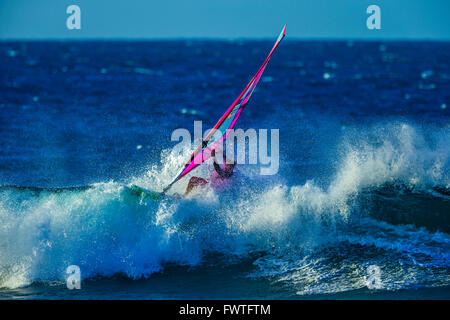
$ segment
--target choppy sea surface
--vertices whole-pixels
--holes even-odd
[[[237,123],[237,128],[280,129],[279,171],[276,175],[261,176],[258,165],[238,165],[231,187],[221,191],[209,189],[194,193],[185,199],[141,200],[123,188],[131,182],[152,190],[161,190],[179,170],[190,150],[176,151],[170,137],[175,128],[193,129],[193,120],[202,120],[204,128],[211,127],[233,101],[263,61],[273,41],[202,41],[198,40],[139,42],[0,42],[0,299],[204,299],[208,298],[329,299],[365,298],[369,299],[450,298],[450,42],[364,42],[290,41],[286,39],[276,51],[250,102]],[[82,290],[66,289],[67,266],[79,265],[82,278]],[[212,169],[209,161],[192,173],[206,178]],[[174,186],[173,192],[182,192],[188,178]]]

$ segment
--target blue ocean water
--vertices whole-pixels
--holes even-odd
[[[233,186],[222,192],[197,192],[186,199],[138,200],[122,187],[131,182],[152,190],[161,190],[177,172],[189,153],[175,152],[169,135],[177,128],[193,129],[193,120],[202,120],[204,127],[213,126],[262,63],[273,41],[175,41],[0,42],[0,298],[64,298],[137,299],[210,298],[450,298],[450,43],[422,42],[286,41],[280,45],[236,127],[280,129],[280,167],[277,175],[261,177],[258,165],[238,165]],[[78,264],[82,274],[82,290],[66,289],[66,267]],[[371,265],[379,268],[378,290],[369,285]],[[209,162],[196,171],[195,175],[207,176],[212,167]],[[175,186],[173,192],[182,192],[188,179]]]

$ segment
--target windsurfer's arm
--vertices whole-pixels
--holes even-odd
[[[216,154],[216,150],[212,150],[211,153],[211,154],[213,161],[213,165],[215,170],[219,175],[220,176],[222,177],[223,173],[223,171],[219,164],[217,163]]]
[[[232,175],[226,174],[228,173],[224,171],[216,161],[213,162],[213,163],[215,171],[216,171],[221,178],[227,178]]]
[[[223,170],[219,164],[217,163],[215,155],[216,151],[217,150],[213,150],[212,149],[211,155],[213,159],[213,163],[215,171],[216,171],[221,178],[228,178],[232,176],[234,167],[235,165],[234,161],[230,164],[228,164],[227,159],[219,149],[217,152],[221,153],[226,164],[226,170]]]

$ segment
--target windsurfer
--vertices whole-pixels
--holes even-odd
[[[215,187],[223,184],[224,181],[230,178],[233,174],[234,168],[236,164],[235,162],[228,159],[225,156],[219,149],[217,152],[221,154],[224,161],[222,169],[221,165],[217,161],[216,157],[216,150],[212,150],[211,154],[215,171],[212,174],[210,179],[207,179],[199,177],[191,177],[185,191],[185,195],[191,192],[194,188],[199,187],[203,187],[210,183]]]
[[[244,108],[248,103],[272,55],[285,35],[286,29],[285,25],[275,43],[264,62],[260,67],[257,72],[237,98],[222,116],[207,136],[192,154],[189,160],[172,182],[163,189],[162,194],[165,194],[171,187],[175,183],[206,160],[209,159],[208,155],[208,144],[213,145],[226,138],[225,132],[234,128],[237,120],[241,114]],[[204,186],[210,183],[216,189],[215,181],[223,187],[225,181],[231,177],[235,165],[232,161],[230,166],[228,163],[222,169],[219,164],[215,163],[214,167],[215,171],[212,173],[217,175],[218,179],[211,178],[207,179],[196,177],[191,178],[184,194],[187,194],[194,188],[198,186]],[[211,152],[211,156],[215,157],[215,153]]]

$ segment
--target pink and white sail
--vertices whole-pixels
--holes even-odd
[[[165,188],[163,192],[166,192],[172,185],[201,164],[210,158],[212,149],[213,150],[225,140],[231,129],[233,129],[237,120],[242,112],[244,107],[247,105],[253,92],[265,69],[272,55],[285,35],[286,29],[286,25],[285,25],[275,43],[264,62],[250,81],[241,93],[223,115],[197,148],[192,154],[181,171],[169,185]]]

